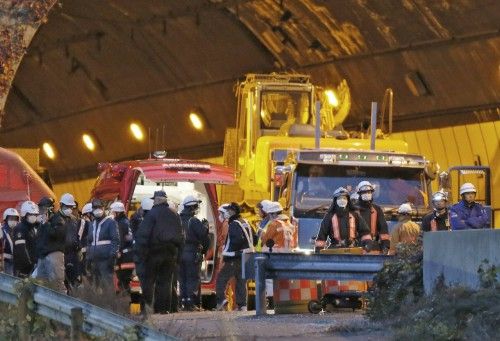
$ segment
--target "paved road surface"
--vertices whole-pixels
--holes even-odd
[[[162,330],[183,340],[275,340],[280,337],[289,340],[385,340],[389,338],[388,334],[381,331],[373,330],[373,325],[367,321],[361,312],[346,311],[318,315],[306,314],[282,315],[270,315],[262,317],[256,317],[254,312],[213,312],[209,311],[166,315],[154,315],[150,318],[149,323]]]

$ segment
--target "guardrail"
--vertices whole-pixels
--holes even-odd
[[[392,258],[392,256],[376,255],[322,254],[313,254],[309,255],[296,253],[249,253],[243,255],[242,264],[243,277],[246,279],[254,279],[256,283],[256,315],[266,315],[265,292],[265,279],[284,279],[339,280],[354,280],[367,281],[372,280],[376,273],[382,269],[384,262]]]
[[[0,276],[0,301],[17,306],[19,317],[25,318],[29,311],[28,302],[32,298],[34,305],[31,310],[40,315],[71,327],[71,340],[78,340],[80,332],[95,336],[105,336],[110,333],[121,335],[135,334],[141,340],[177,340],[176,338],[161,333],[137,322],[80,300],[60,293],[33,283],[26,284],[21,292],[16,291],[16,286],[23,281],[17,278],[3,273]],[[19,338],[23,340],[29,338],[26,330],[21,327]]]

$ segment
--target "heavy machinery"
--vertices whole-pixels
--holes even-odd
[[[221,198],[225,201],[236,201],[251,209],[262,199],[279,200],[298,225],[298,244],[301,249],[311,249],[311,237],[316,235],[322,218],[331,203],[331,196],[336,187],[343,186],[353,192],[360,181],[367,180],[373,183],[376,188],[374,195],[375,201],[384,208],[388,222],[394,219],[396,209],[402,202],[412,202],[414,209],[414,214],[418,221],[428,210],[431,180],[437,176],[437,166],[419,155],[409,155],[406,142],[392,139],[380,129],[376,129],[376,116],[372,118],[371,133],[346,131],[341,127],[350,110],[351,100],[349,89],[345,80],[334,90],[323,89],[312,84],[309,76],[297,74],[248,74],[243,82],[237,84],[238,112],[236,128],[227,129],[224,150],[225,165],[236,169],[237,179],[236,185],[223,187]],[[389,130],[392,130],[392,105],[389,105]]]

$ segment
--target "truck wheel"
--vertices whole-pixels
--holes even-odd
[[[322,311],[322,307],[320,302],[316,300],[310,300],[308,304],[308,309],[310,313],[314,314],[318,314]]]

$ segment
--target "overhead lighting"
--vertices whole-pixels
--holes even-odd
[[[339,105],[339,101],[334,91],[332,90],[325,90],[325,92],[324,92],[329,104],[334,107],[336,107]]]
[[[142,141],[144,138],[144,134],[142,128],[139,124],[135,123],[131,123],[130,126],[130,130],[135,139]]]
[[[87,133],[84,133],[82,136],[82,141],[86,148],[90,151],[94,151],[96,148],[96,143],[91,135]]]
[[[204,126],[203,120],[200,114],[199,114],[195,112],[191,112],[189,115],[189,119],[191,123],[192,126],[197,130],[202,130]]]
[[[43,150],[45,154],[48,158],[54,160],[56,156],[55,149],[49,142],[44,142],[42,146]]]

